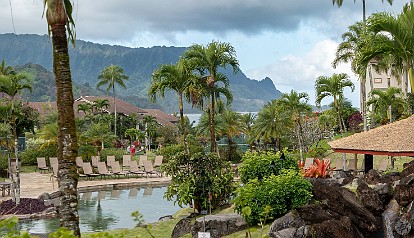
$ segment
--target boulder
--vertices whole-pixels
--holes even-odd
[[[348,217],[343,217],[339,220],[327,220],[317,224],[311,225],[312,229],[311,234],[312,232],[312,237],[323,238],[362,238],[364,237],[358,230],[352,222],[350,218]]]
[[[320,223],[327,220],[338,220],[342,217],[338,213],[331,211],[327,205],[325,204],[315,204],[311,205],[306,205],[296,209],[297,213],[301,220],[303,220],[306,225],[317,224],[315,223]],[[303,225],[300,223],[295,227],[299,227],[299,225]]]
[[[396,200],[392,199],[386,208],[382,215],[383,227],[384,233],[383,237],[389,238],[393,238],[394,236],[394,228],[395,222],[398,216],[398,214],[400,207],[397,202]]]
[[[236,232],[241,231],[247,228],[247,224],[241,215],[234,213],[229,214],[213,215],[208,215],[204,217],[197,218],[194,224],[192,229],[192,233],[193,237],[196,237],[198,232],[203,231],[204,225],[205,222],[205,231],[210,233],[210,237],[215,238],[224,236]]]
[[[379,195],[375,190],[370,188],[367,183],[363,180],[359,180],[357,189],[357,193],[363,206],[375,215],[380,215],[384,210],[384,205],[381,200]]]
[[[413,185],[405,184],[400,184],[396,186],[394,193],[394,198],[398,203],[398,204],[402,206],[406,206],[411,203],[414,199],[414,187]]]
[[[160,217],[158,221],[166,221],[173,220],[173,216],[171,215],[165,215],[167,216]]]
[[[191,219],[189,218],[183,218],[176,224],[172,232],[171,237],[174,238],[178,238],[182,236],[191,232],[192,225],[191,223]]]
[[[326,185],[322,183],[316,182],[313,187],[313,191],[314,199],[321,201],[325,201],[330,210],[334,211],[340,215],[349,217],[353,224],[357,226],[362,232],[367,233],[373,232],[378,230],[379,226],[378,222],[374,215],[357,201],[356,195],[347,189],[334,184],[332,185]]]
[[[367,183],[373,185],[371,184],[376,184],[381,182],[381,174],[376,170],[370,169],[372,170],[368,170],[370,171],[364,175],[364,179]]]
[[[294,228],[295,230],[300,227],[305,225],[305,223],[296,212],[291,211],[285,215],[275,220],[271,225],[269,229],[269,237],[281,237],[280,231],[285,229],[288,228]]]
[[[405,163],[403,166],[404,168],[400,174],[401,177],[405,177],[411,174],[414,174],[414,160],[408,163]]]
[[[269,232],[269,237],[272,238],[298,238],[311,237],[310,231],[310,227],[308,226],[301,226],[303,227],[295,228],[286,228],[282,230],[275,232],[271,234]]]

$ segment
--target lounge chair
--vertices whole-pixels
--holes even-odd
[[[46,165],[46,161],[45,157],[38,157],[37,160],[37,170],[38,168],[41,174],[42,172],[43,171],[50,170],[50,168]]]
[[[115,158],[115,156],[112,156],[108,155],[107,158],[107,165],[108,167],[112,167],[112,163],[116,161]]]
[[[100,160],[99,156],[91,156],[91,160],[92,166],[93,167],[97,168],[98,166],[98,162],[100,162]]]
[[[117,176],[123,175],[127,177],[128,176],[128,172],[124,171],[121,170],[120,166],[119,161],[116,161],[112,162],[112,173],[115,175],[119,175]]]
[[[49,159],[51,167],[53,167],[54,164],[58,164],[58,158],[56,157],[50,157]]]
[[[143,175],[145,174],[144,170],[140,170],[139,168],[136,160],[131,160],[129,164],[130,166],[129,170],[130,174]]]
[[[58,164],[52,164],[52,173],[50,177],[50,178],[53,182],[53,178],[56,178],[57,180],[58,176]]]
[[[118,199],[120,198],[121,190],[112,190],[111,193],[110,199]]]
[[[122,166],[125,167],[129,167],[129,164],[131,160],[131,155],[123,155]]]
[[[101,179],[105,176],[112,176],[113,174],[112,172],[108,171],[107,167],[105,163],[106,162],[98,162],[98,173],[101,177]]]
[[[136,198],[138,194],[139,190],[138,188],[131,188],[128,195],[128,198]]]
[[[149,188],[145,188],[143,194],[144,198],[146,196],[151,196],[153,192],[153,188],[151,187],[147,187]]]
[[[144,170],[147,177],[151,175],[155,175],[154,174],[160,177],[161,177],[161,174],[157,171],[153,169],[153,166],[151,161],[146,160],[145,162],[144,160]]]
[[[388,169],[389,161],[388,159],[383,159],[380,163],[379,167],[378,168],[378,172],[382,173],[386,171]]]
[[[88,178],[97,177],[95,176],[100,176],[100,174],[93,173],[93,172],[92,168],[91,163],[87,162],[85,163],[83,163],[83,175],[87,177]]]
[[[156,156],[155,159],[154,164],[154,168],[160,167],[162,165],[163,161],[163,156]]]
[[[350,159],[348,162],[348,170],[351,171],[358,173],[362,173],[365,171],[362,169],[358,169],[356,164],[357,162],[358,161],[354,159]]]
[[[76,164],[80,169],[83,165],[83,161],[82,157],[76,157]]]
[[[81,199],[86,202],[86,201],[90,201],[92,196],[92,192],[83,192],[82,194],[82,198]]]
[[[314,162],[314,158],[306,158],[305,161],[304,169],[309,169]]]
[[[146,155],[140,155],[139,160],[139,164],[138,162],[139,167],[144,167],[144,161],[147,161],[148,160]]]
[[[338,171],[342,171],[344,170],[343,161],[342,159],[336,159],[335,164],[335,169],[332,171],[340,172]]]

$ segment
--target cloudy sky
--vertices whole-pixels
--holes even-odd
[[[308,93],[314,104],[314,82],[317,77],[323,75],[329,76],[335,73],[348,73],[356,85],[359,83],[347,64],[341,65],[335,70],[331,65],[337,45],[341,42],[341,34],[347,31],[348,26],[362,19],[362,0],[345,0],[342,7],[333,6],[331,0],[213,0],[206,1],[184,0],[83,0],[74,2],[74,16],[76,23],[77,39],[100,43],[122,45],[132,47],[148,47],[160,45],[171,46],[188,46],[192,44],[206,44],[214,40],[229,42],[235,47],[242,71],[250,78],[259,80],[268,77],[272,79],[276,87],[283,92],[288,92],[292,89]],[[43,0],[0,0],[0,33],[13,32],[19,34],[31,33],[47,34],[46,20],[42,18]],[[407,0],[395,0],[392,6],[379,0],[367,1],[367,13],[386,11],[398,14]],[[359,106],[359,89],[357,86],[354,94],[347,90],[346,95],[355,106]],[[331,102],[327,100],[322,103]]]

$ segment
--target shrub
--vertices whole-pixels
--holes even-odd
[[[266,218],[262,216],[266,216],[274,219],[288,212],[289,210],[297,208],[305,204],[312,197],[312,186],[310,182],[305,179],[295,170],[283,170],[281,175],[272,175],[263,179],[262,181],[255,179],[251,180],[236,190],[236,197],[234,200],[236,211],[241,214],[243,210],[250,209],[249,215],[245,216],[247,222],[251,225],[257,225],[260,221]],[[271,211],[266,211],[266,208]]]
[[[280,160],[281,153],[279,152],[275,153],[274,151],[261,152],[263,153],[255,152],[246,152],[244,155],[242,160],[243,162],[239,169],[240,177],[242,182],[245,183],[252,179],[261,179],[269,176],[272,174],[280,174],[281,168],[288,169],[292,169],[298,172],[298,168],[296,160],[291,156],[285,156],[284,160]],[[274,166],[272,168],[272,162],[274,162]]]
[[[29,147],[24,151],[20,153],[20,158],[22,165],[36,165],[37,161],[37,157],[44,157],[48,158],[53,157],[57,157],[58,145],[56,144],[52,144],[48,146],[38,147]]]
[[[169,200],[175,200],[179,206],[188,205],[194,201],[194,208],[199,211],[208,209],[210,200],[212,208],[215,208],[224,202],[227,201],[234,190],[233,183],[234,174],[231,172],[230,163],[220,158],[214,153],[198,153],[188,158],[183,151],[168,159],[167,163],[163,166],[163,170],[169,175],[171,176],[171,181],[164,196]]]
[[[127,153],[125,149],[121,148],[106,148],[102,150],[101,149],[100,155],[101,161],[106,161],[106,157],[109,155],[113,155],[117,161],[122,161],[122,159],[123,155]]]
[[[184,151],[184,144],[175,144],[177,145],[172,145],[163,147],[160,151],[160,154],[163,155],[166,160],[175,156],[180,153]],[[191,155],[192,154],[194,154],[199,153],[204,151],[203,147],[194,145],[190,145],[189,147]]]

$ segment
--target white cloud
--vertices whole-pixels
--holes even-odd
[[[301,92],[307,92],[310,97],[310,101],[313,105],[315,100],[314,83],[318,76],[330,76],[334,73],[347,73],[356,86],[356,89],[352,94],[350,90],[345,91],[347,97],[352,101],[354,106],[359,106],[359,92],[358,83],[356,75],[352,72],[349,64],[341,64],[335,69],[333,68],[331,63],[335,57],[335,53],[338,43],[331,40],[324,40],[317,42],[311,50],[302,54],[290,54],[283,57],[273,63],[261,68],[246,71],[247,77],[258,78],[263,78],[267,76],[271,78],[278,89],[284,92],[288,92],[292,89]],[[322,101],[326,104],[330,103],[329,99]]]

